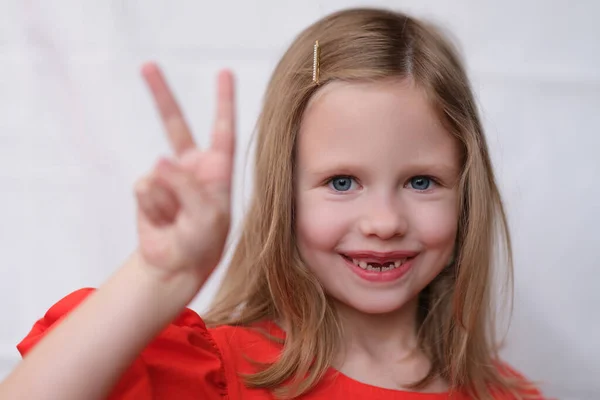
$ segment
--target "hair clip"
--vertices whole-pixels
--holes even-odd
[[[320,51],[319,42],[320,41],[316,40],[314,45],[313,58],[313,82],[319,86],[320,59]]]

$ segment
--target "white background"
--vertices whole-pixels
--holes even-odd
[[[239,81],[239,143],[235,222],[239,222],[243,201],[249,191],[246,151],[268,77],[287,45],[301,29],[333,10],[354,5],[381,5],[405,10],[430,19],[450,29],[462,45],[481,107],[496,168],[508,208],[516,255],[516,291],[514,316],[505,358],[532,379],[541,381],[546,393],[563,399],[600,399],[600,305],[598,261],[600,214],[600,23],[600,1],[431,0],[359,2],[348,0],[175,1],[159,0],[27,0],[0,0],[0,338],[0,378],[19,360],[15,345],[51,304],[78,287],[97,286],[112,273],[135,246],[133,182],[169,149],[138,70],[143,60],[157,59],[165,70],[201,143],[206,143],[213,109],[214,76],[219,67],[233,67]],[[213,293],[219,274],[192,305],[201,312]]]

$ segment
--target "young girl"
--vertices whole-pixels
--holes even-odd
[[[499,359],[495,346],[491,292],[492,264],[498,241],[511,251],[505,217],[473,96],[462,64],[448,41],[432,27],[400,13],[373,9],[354,9],[334,13],[301,32],[274,70],[258,125],[254,196],[222,287],[204,320],[185,306],[193,299],[221,258],[229,229],[231,180],[234,151],[234,104],[232,76],[225,70],[219,76],[217,114],[211,147],[203,152],[195,147],[187,126],[157,67],[148,63],[142,71],[155,98],[176,156],[173,160],[163,159],[137,185],[139,249],[101,289],[77,291],[55,304],[18,346],[25,359],[0,386],[1,399],[270,399],[275,398],[420,400],[541,398],[540,394]]]

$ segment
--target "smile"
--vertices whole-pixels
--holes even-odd
[[[365,270],[379,272],[383,272],[397,268],[404,264],[407,261],[407,257],[402,259],[393,261],[386,262],[382,264],[381,263],[371,262],[363,261],[365,260],[351,259],[351,260],[355,265]]]
[[[409,253],[405,252],[401,253],[366,253],[356,253],[340,254],[346,263],[354,273],[364,280],[374,282],[388,282],[397,280],[409,272],[412,266],[414,257],[416,257],[417,253]]]

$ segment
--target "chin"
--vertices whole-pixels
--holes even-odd
[[[366,293],[363,295],[359,295],[352,299],[333,297],[345,308],[349,308],[356,312],[368,315],[380,315],[401,313],[404,311],[413,312],[412,308],[415,306],[416,296],[404,296],[400,297],[395,292],[393,297],[374,293]]]

